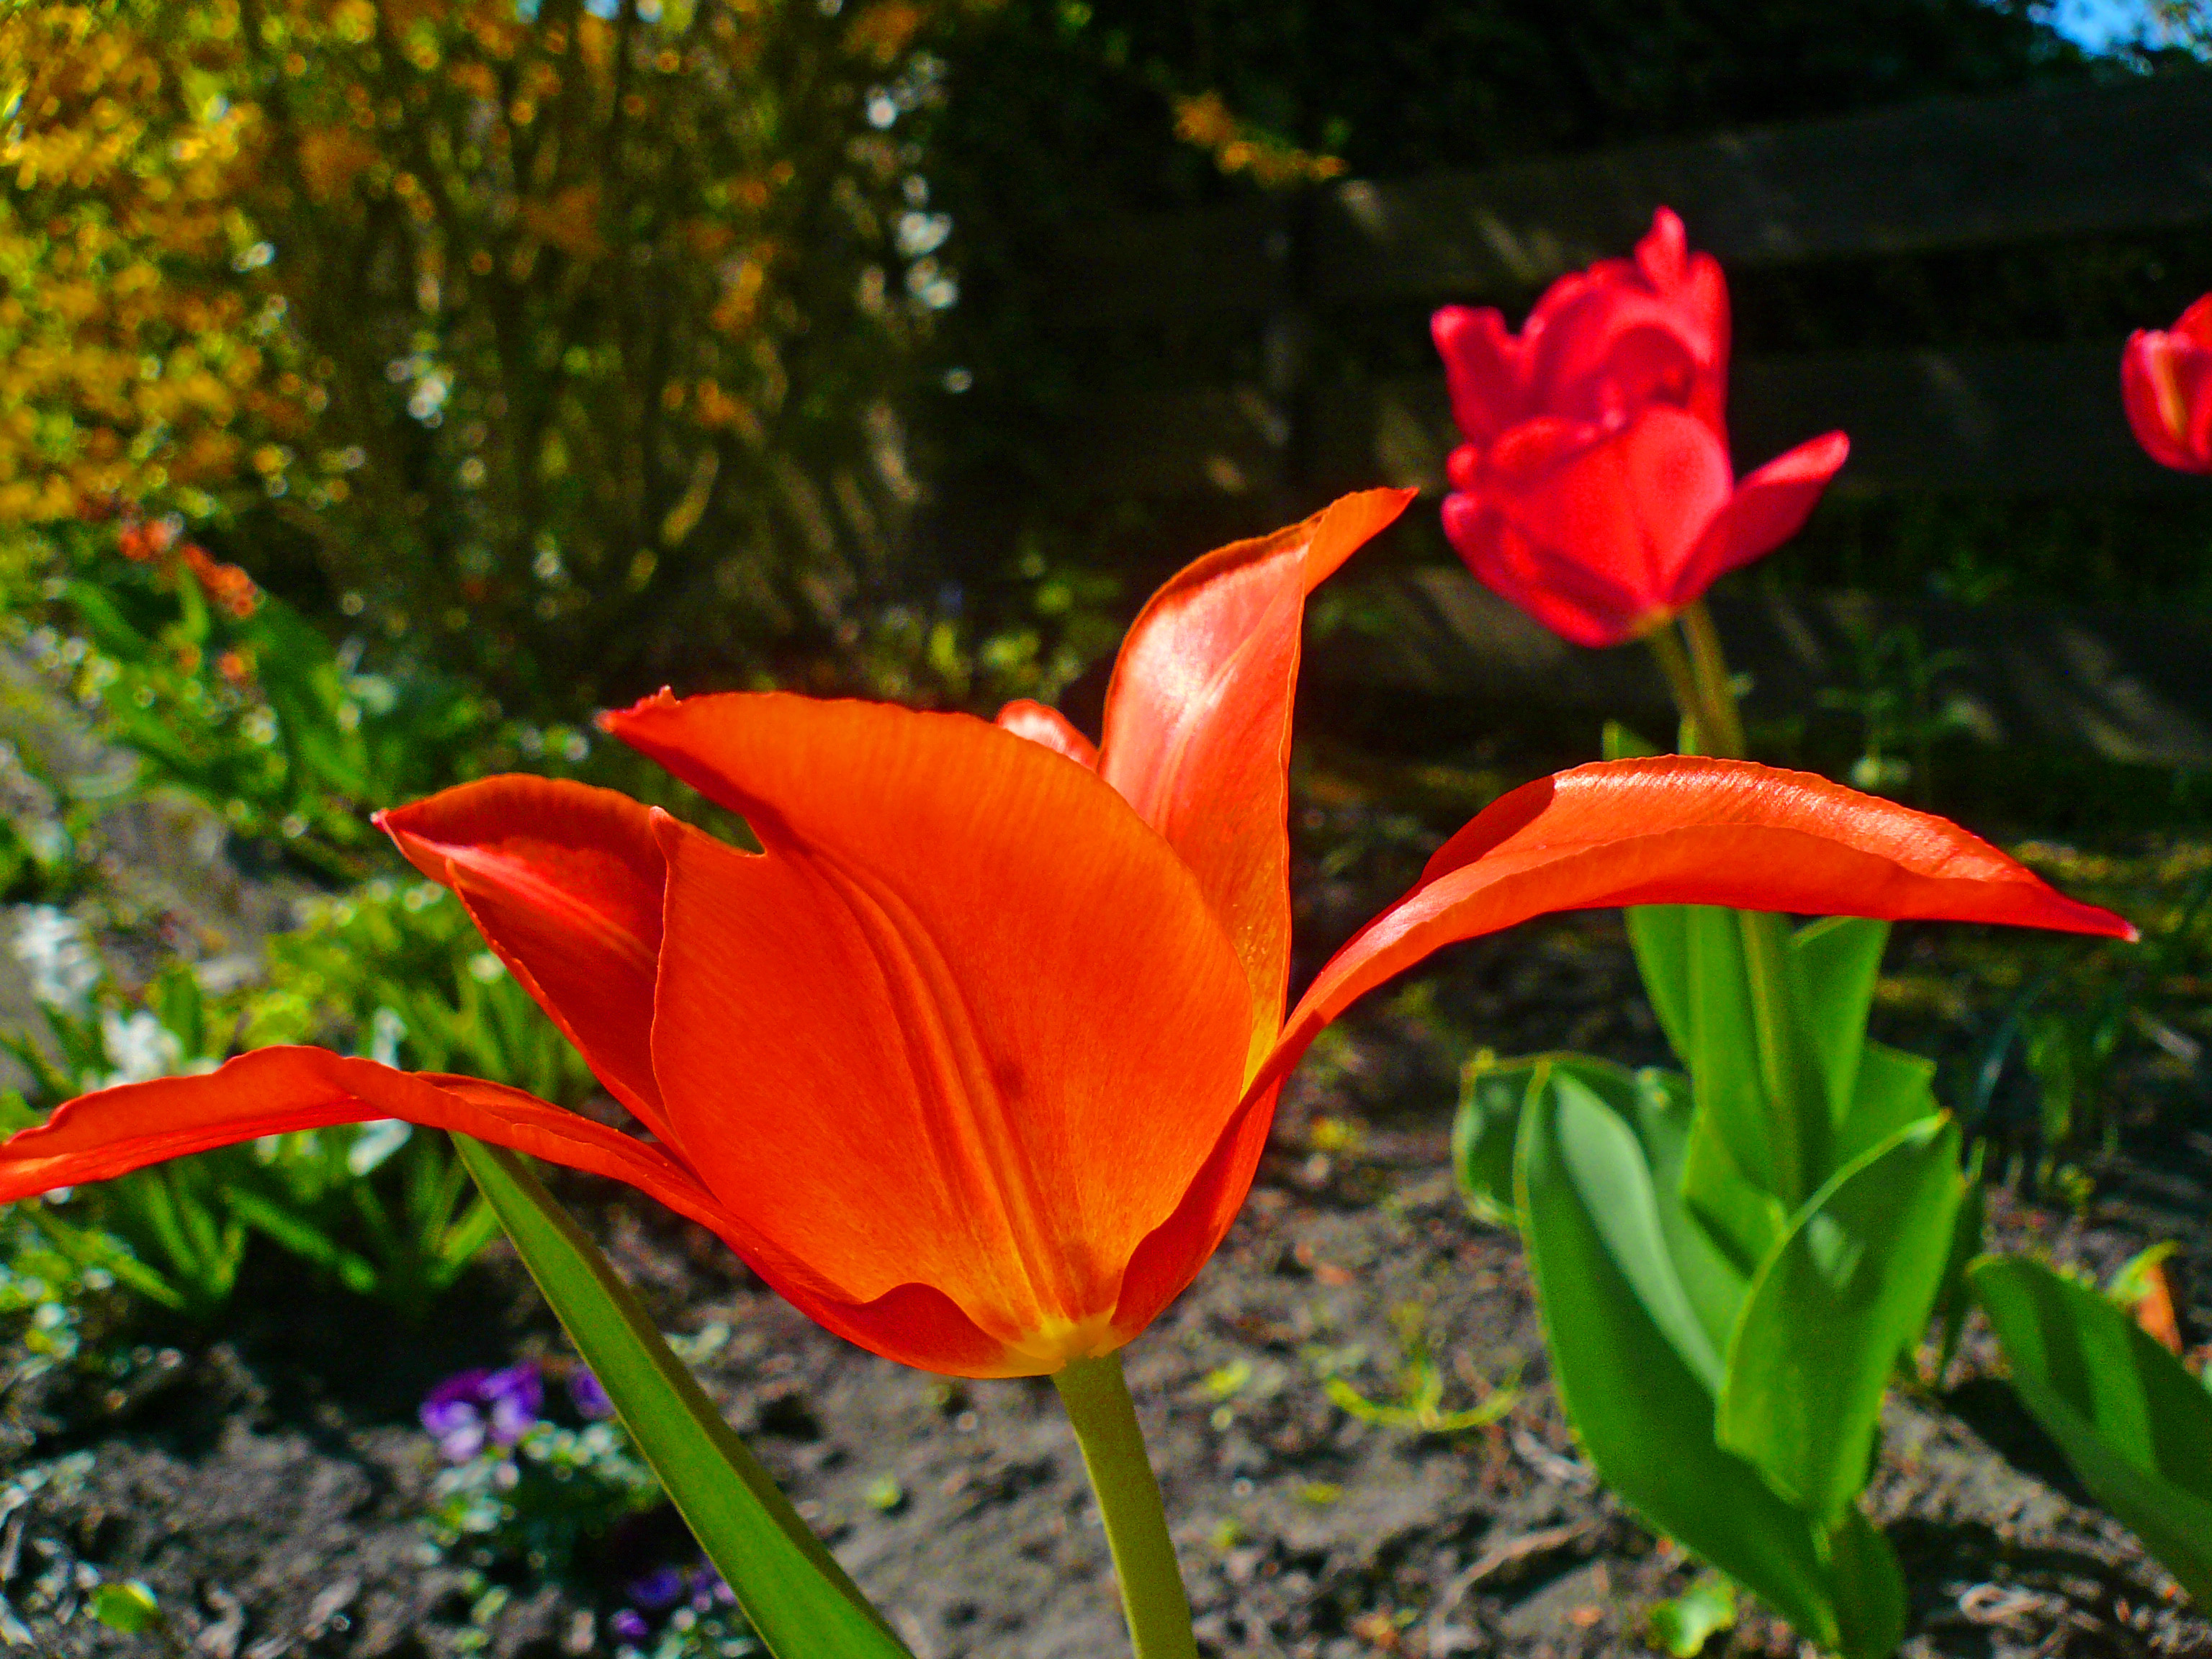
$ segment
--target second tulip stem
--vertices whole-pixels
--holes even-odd
[[[1163,1502],[1127,1387],[1118,1352],[1100,1358],[1074,1361],[1053,1378],[1066,1409],[1098,1501],[1137,1659],[1197,1659],[1189,1605],[1169,1532]]]

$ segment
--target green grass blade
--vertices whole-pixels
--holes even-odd
[[[624,1282],[514,1153],[456,1134],[453,1138],[460,1156],[583,1358],[604,1386],[641,1451],[775,1659],[912,1659],[907,1650],[817,1540],[665,1344]]]

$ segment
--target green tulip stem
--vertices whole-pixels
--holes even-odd
[[[1717,757],[1740,758],[1745,757],[1746,743],[1738,703],[1710,610],[1700,598],[1680,613],[1698,702],[1711,725],[1705,752]]]
[[[1097,1358],[1074,1361],[1053,1377],[1070,1419],[1098,1501],[1119,1583],[1135,1659],[1197,1659],[1189,1604],[1169,1533],[1164,1508],[1116,1352]]]
[[[1777,1194],[1793,1210],[1818,1185],[1817,1172],[1825,1166],[1829,1122],[1826,1092],[1802,1034],[1786,963],[1789,933],[1786,917],[1767,913],[1742,912],[1738,915],[1758,1047],[1760,1079],[1771,1107],[1775,1167],[1769,1174]],[[1747,745],[1736,693],[1709,608],[1701,598],[1685,608],[1679,618],[1686,647],[1688,691],[1675,685],[1676,702],[1699,732],[1702,751],[1717,757],[1744,758]]]
[[[1686,731],[1686,746],[1698,753],[1711,753],[1711,740],[1706,730],[1708,720],[1692,666],[1674,623],[1670,622],[1644,636],[1666,679]]]

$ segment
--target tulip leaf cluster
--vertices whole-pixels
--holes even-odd
[[[1531,1257],[1563,1401],[1599,1473],[1650,1521],[1778,1609],[1805,1637],[1855,1659],[1882,1659],[1904,1637],[1906,1590],[1893,1551],[1858,1505],[1876,1456],[1882,1395],[1940,1311],[1936,1379],[1947,1370],[1971,1294],[1988,1313],[2014,1368],[2014,1386],[2089,1486],[2197,1595],[2204,1595],[2212,1398],[2175,1356],[2106,1301],[2029,1262],[1972,1259],[1980,1244],[1979,1149],[1966,1167],[1960,1130],[1935,1099],[1932,1063],[1868,1040],[1867,1024],[1887,929],[1881,910],[1820,903],[1747,908],[1630,903],[1626,921],[1646,994],[1685,1073],[1630,1073],[1583,1055],[1478,1060],[1468,1068],[1453,1143],[1458,1177],[1480,1215],[1519,1225]],[[1847,451],[1840,433],[1804,446],[1727,491],[1727,294],[1717,264],[1687,251],[1680,222],[1662,208],[1632,260],[1607,260],[1554,283],[1516,336],[1495,311],[1443,310],[1433,326],[1466,445],[1454,456],[1445,529],[1476,576],[1569,640],[1593,647],[1646,639],[1677,701],[1686,750],[1745,754],[1737,692],[1702,594],[1715,579],[1793,534]],[[2212,297],[2166,332],[2141,331],[2128,343],[2122,375],[2129,416],[2152,457],[2180,471],[2212,471]],[[1612,726],[1608,755],[1650,755],[1650,746]],[[1777,909],[1824,916],[1793,932]]]

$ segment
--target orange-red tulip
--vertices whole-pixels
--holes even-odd
[[[2212,295],[2206,295],[2187,307],[2171,331],[2136,331],[2127,341],[2121,361],[2124,402],[2131,427],[2142,447],[2154,460],[2167,467],[2192,473],[2212,473]]]
[[[1431,320],[1457,422],[1468,441],[1451,453],[1443,522],[1448,538],[1480,580],[1573,642],[1595,647],[1619,644],[1664,624],[1724,574],[1772,550],[1800,527],[1849,451],[1840,432],[1810,441],[1737,482],[1723,417],[1729,335],[1728,295],[1720,267],[1709,255],[1690,252],[1680,219],[1662,207],[1632,259],[1608,259],[1560,278],[1541,296],[1516,337],[1494,308],[1443,307]]]
[[[1400,492],[1372,492],[1276,535],[1219,550],[1171,580],[1136,621],[1111,682],[1100,747],[1036,704],[1013,705],[996,726],[968,717],[774,694],[651,698],[607,720],[607,728],[752,825],[764,850],[750,854],[614,793],[512,775],[459,787],[385,815],[384,825],[417,867],[454,889],[489,940],[647,1131],[626,1135],[506,1088],[289,1048],[244,1054],[212,1074],[124,1086],[77,1099],[0,1147],[0,1200],[115,1176],[153,1161],[270,1133],[389,1116],[465,1133],[633,1184],[714,1230],[801,1310],[866,1348],[920,1367],[973,1376],[1045,1373],[1124,1344],[1187,1285],[1218,1243],[1250,1184],[1282,1078],[1322,1027],[1364,990],[1443,944],[1559,908],[1661,902],[2008,921],[2099,933],[2125,931],[1949,823],[1814,779],[1735,763],[1674,759],[1588,766],[1515,792],[1445,846],[1414,890],[1339,953],[1285,1021],[1289,939],[1286,757],[1305,595],[1406,504]]]

